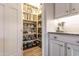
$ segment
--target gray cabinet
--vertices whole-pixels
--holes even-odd
[[[79,3],[72,3],[71,6],[71,13],[79,13]]]
[[[49,54],[47,55],[52,56],[64,56],[65,54],[65,46],[63,42],[58,41],[51,39],[49,41],[49,50],[48,48],[49,52],[48,50]]]
[[[72,13],[72,15],[78,13],[79,13],[79,3],[57,3],[53,6],[55,7],[54,10],[55,14],[54,12],[55,18],[58,18],[71,15]]]
[[[55,6],[55,18],[56,18],[68,15],[69,13],[69,4],[67,3],[56,3]]]
[[[79,56],[79,46],[71,44],[67,44],[67,56]]]
[[[48,46],[48,55],[51,56],[79,56],[79,36],[74,35],[70,34],[72,35],[69,35],[65,34],[67,35],[63,34],[65,35],[61,34],[49,34],[48,37],[49,38],[48,43],[49,41]]]

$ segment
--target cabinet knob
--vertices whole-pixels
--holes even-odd
[[[79,41],[76,42],[79,43]]]
[[[66,11],[67,13],[69,12],[67,11]]]
[[[54,39],[57,39],[56,35],[55,37],[54,35]]]
[[[70,49],[70,47],[66,47],[69,49]]]
[[[21,47],[21,50],[23,50],[23,47]]]
[[[71,9],[74,10],[75,10],[75,8]]]
[[[62,47],[63,47],[63,45],[59,45]]]

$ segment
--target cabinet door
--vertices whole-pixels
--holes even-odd
[[[79,56],[79,46],[68,44],[67,47],[67,55],[70,56]]]
[[[17,28],[18,24],[17,23],[18,16],[17,18],[17,10],[9,7],[8,8],[5,4],[5,24],[4,22],[5,26],[5,55],[10,55],[15,56],[13,55],[18,55],[18,48],[17,44],[18,46],[18,42],[17,39],[18,41],[17,30],[18,32]]]
[[[4,50],[3,52],[4,48],[3,50],[3,40],[4,40],[3,36],[4,30],[3,32],[4,25],[3,27],[4,17],[4,6],[2,5],[0,5],[0,56],[3,55]]]
[[[71,5],[72,9],[71,7],[71,13],[74,13],[79,12],[79,3],[72,3]]]
[[[61,17],[69,14],[69,4],[65,3],[56,3],[55,6],[55,18]]]
[[[64,43],[50,39],[49,44],[49,50],[48,48],[49,52],[48,50],[49,56],[64,56],[65,54],[65,50]]]

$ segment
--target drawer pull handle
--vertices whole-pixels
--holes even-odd
[[[60,44],[59,44],[58,45],[62,47],[64,46]]]
[[[55,39],[58,37],[54,36]]]
[[[76,42],[79,43],[79,41]]]
[[[71,9],[74,10],[75,10],[75,8]]]
[[[67,13],[69,12],[67,11],[66,11]]]
[[[70,47],[67,48],[70,49]]]
[[[59,45],[62,46],[64,45]]]

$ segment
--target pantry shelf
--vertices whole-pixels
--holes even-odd
[[[41,20],[38,20],[42,18],[39,17],[39,8],[37,8],[31,5],[24,3],[23,6],[23,48],[24,50],[30,48],[34,47],[35,46],[39,46],[41,41],[39,38],[40,37],[41,33],[39,29],[40,28],[42,28],[41,24]],[[40,32],[40,35],[39,34]]]

